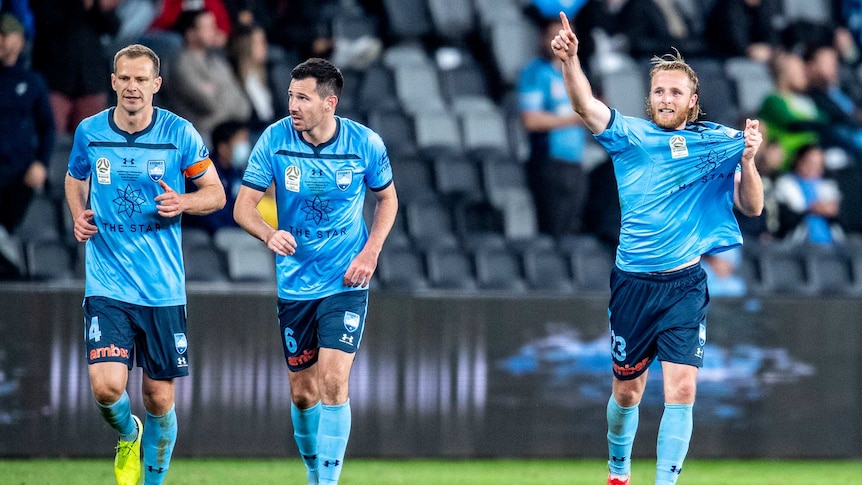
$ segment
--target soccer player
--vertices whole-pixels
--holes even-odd
[[[376,268],[378,256],[396,217],[398,202],[387,151],[380,136],[358,123],[334,114],[344,84],[340,70],[324,59],[312,58],[294,67],[288,93],[289,116],[267,127],[253,148],[233,212],[238,224],[276,253],[278,284],[278,319],[291,390],[294,437],[306,466],[309,485],[338,483],[351,427],[348,381],[354,355],[359,348],[365,323],[369,283]],[[256,208],[269,185],[275,184],[278,228],[268,226]],[[370,232],[363,221],[363,209],[367,186],[377,200]]]
[[[683,466],[692,431],[692,408],[695,400],[696,380],[706,341],[706,316],[709,299],[705,273],[699,263],[701,255],[717,253],[741,245],[742,237],[732,210],[734,205],[746,216],[759,216],[763,206],[763,187],[753,159],[762,140],[757,120],[747,120],[744,132],[709,122],[699,122],[698,77],[679,54],[653,58],[650,90],[647,101],[649,120],[623,116],[594,97],[577,55],[579,42],[562,12],[563,27],[551,43],[555,54],[561,62],[567,91],[573,107],[612,159],[618,184],[622,222],[615,266],[611,274],[609,311],[613,377],[612,394],[607,406],[609,461],[608,485],[629,485],[631,452],[638,424],[638,406],[646,386],[648,366],[657,358],[662,364],[665,406],[658,433],[656,485],[675,484]]]
[[[119,485],[137,485],[141,474],[141,451],[143,447],[144,485],[163,484],[177,435],[177,420],[174,408],[174,378],[189,374],[189,342],[186,331],[185,282],[181,245],[180,215],[184,213],[208,214],[225,206],[225,193],[199,134],[190,123],[168,111],[153,106],[153,96],[161,87],[158,56],[143,45],[130,45],[115,53],[111,82],[118,104],[82,121],[76,129],[65,182],[66,199],[74,221],[74,235],[78,242],[86,242],[86,286],[83,306],[86,349],[91,387],[103,418],[120,433],[115,458],[115,475]],[[134,358],[143,370],[142,392],[146,416],[143,426],[139,418],[132,415],[126,385]],[[193,178],[199,190],[184,194],[184,177]]]

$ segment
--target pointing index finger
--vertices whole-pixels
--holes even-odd
[[[167,192],[173,191],[173,189],[163,180],[159,180],[159,182],[158,182],[161,188]]]
[[[563,25],[563,29],[569,32],[573,32],[568,19],[565,13],[561,11],[560,14],[560,18]]]

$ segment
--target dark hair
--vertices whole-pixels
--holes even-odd
[[[819,144],[815,143],[806,143],[797,149],[792,158],[791,163],[791,170],[795,171],[800,163],[807,157],[810,152],[817,150],[822,150],[822,148]]]
[[[191,10],[186,10],[182,11],[173,25],[172,29],[184,36],[188,30],[195,28],[199,17],[209,12],[207,9],[193,9]]]
[[[113,73],[116,73],[117,65],[117,61],[122,57],[127,57],[131,59],[146,57],[153,62],[154,78],[159,77],[160,67],[160,60],[157,54],[150,48],[140,44],[132,44],[120,50],[115,54],[113,62]]]
[[[217,148],[220,143],[225,143],[229,142],[231,138],[241,131],[247,129],[246,123],[238,120],[227,120],[215,126],[211,135],[213,148]]]
[[[314,78],[317,82],[317,92],[320,97],[323,98],[333,95],[340,98],[344,83],[344,79],[340,70],[327,60],[320,58],[311,58],[294,67],[291,73],[291,78],[295,80],[301,80],[309,78]]]

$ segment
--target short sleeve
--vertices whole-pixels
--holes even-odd
[[[368,155],[369,165],[366,171],[365,182],[368,187],[375,191],[381,190],[387,187],[392,181],[392,173],[391,164],[383,141],[379,135],[372,132],[368,139]]]

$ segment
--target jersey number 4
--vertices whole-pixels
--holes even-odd
[[[90,321],[87,332],[87,339],[97,342],[101,341],[101,332],[99,324],[98,316],[93,316]]]

